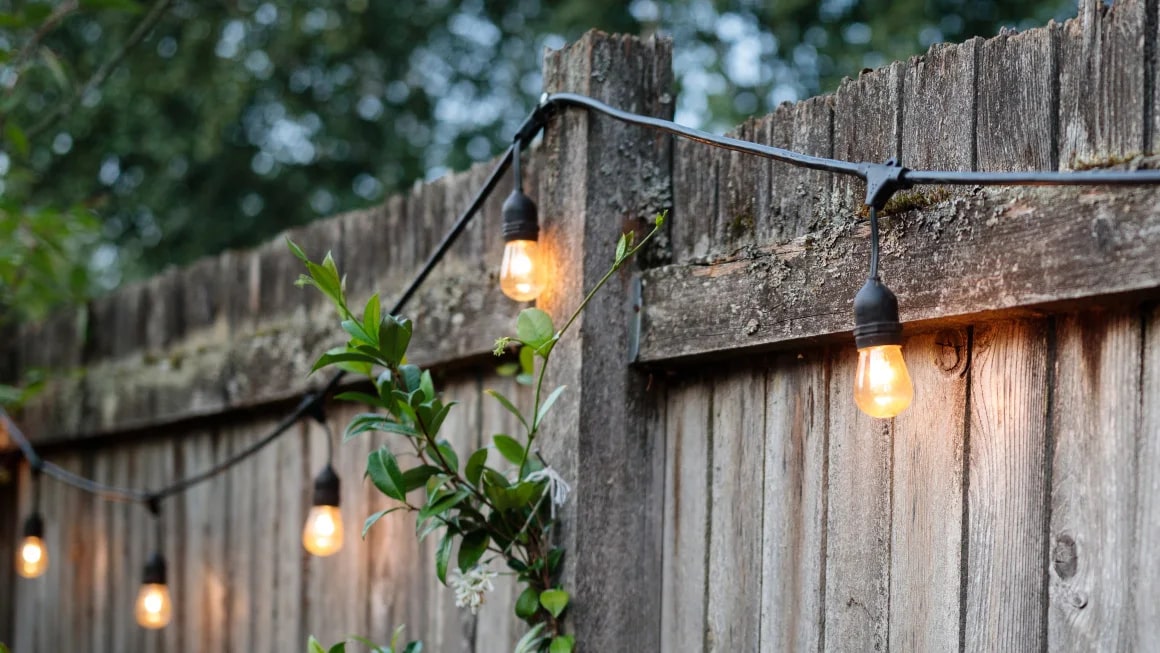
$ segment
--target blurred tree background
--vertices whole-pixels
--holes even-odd
[[[0,310],[17,317],[37,316],[49,305],[228,248],[251,246],[286,228],[326,215],[376,203],[395,190],[496,155],[539,95],[542,50],[560,47],[587,29],[673,35],[681,122],[717,131],[791,100],[834,89],[842,77],[923,51],[932,43],[993,34],[1005,26],[1023,29],[1074,14],[1074,0],[846,0],[620,1],[600,0],[489,0],[405,2],[382,0],[117,0],[0,2],[0,123],[4,139],[0,169]]]

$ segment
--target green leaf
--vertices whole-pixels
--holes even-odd
[[[346,647],[346,642],[339,642],[330,648],[327,653],[345,653]]]
[[[362,325],[364,330],[371,338],[369,342],[376,347],[378,347],[381,318],[381,313],[379,295],[374,293],[369,299],[363,311],[363,320]]]
[[[571,635],[561,635],[553,638],[550,645],[549,653],[571,653],[574,645],[574,637]]]
[[[400,366],[399,370],[402,377],[404,388],[408,393],[412,393],[420,389],[421,383],[421,372],[420,368],[414,365],[408,364]]]
[[[302,249],[287,236],[285,240],[292,253],[301,261],[305,263],[309,261],[309,259]]]
[[[543,402],[540,407],[534,423],[534,428],[538,428],[539,426],[550,409],[567,387],[562,385],[554,389],[552,393]]]
[[[534,358],[535,352],[531,347],[525,346],[520,349],[519,358],[520,370],[522,374],[530,375],[534,375]]]
[[[536,653],[539,649],[541,643],[545,638],[541,633],[547,625],[542,622],[532,627],[517,643],[513,653]]]
[[[422,372],[420,379],[420,387],[426,399],[430,400],[436,398],[436,394],[432,378],[429,369]]]
[[[334,398],[338,400],[346,401],[384,408],[388,406],[379,396],[372,395],[368,393],[353,391],[348,391],[337,394]]]
[[[384,494],[399,501],[405,501],[404,482],[403,474],[399,469],[396,458],[387,448],[383,447],[368,455],[367,474],[371,479],[373,484]]]
[[[523,461],[524,453],[524,448],[518,441],[507,435],[499,434],[492,437],[498,451],[509,461],[516,465],[520,465]]]
[[[382,321],[379,336],[378,347],[392,364],[399,365],[405,356],[412,334],[412,323],[407,319],[388,315]]]
[[[373,339],[364,329],[362,325],[357,320],[345,320],[341,322],[342,328],[357,341],[369,345],[377,345],[377,339]]]
[[[369,367],[380,362],[373,357],[366,354],[354,351],[350,351],[344,348],[339,348],[330,351],[323,355],[316,361],[311,370],[313,372],[330,365],[346,362],[354,362],[366,364]]]
[[[453,541],[451,533],[447,533],[440,540],[436,553],[436,567],[437,577],[442,584],[446,585],[446,581],[447,567],[452,548]]]
[[[445,440],[439,440],[437,443],[438,447],[438,451],[442,458],[453,471],[458,472],[459,464],[457,455],[449,443]],[[429,444],[426,450],[429,456],[435,459],[438,459],[433,448]]]
[[[563,590],[555,589],[550,589],[541,593],[540,598],[540,603],[553,617],[558,618],[567,606],[569,599],[569,594]]]
[[[517,336],[520,341],[531,347],[542,356],[546,357],[551,348],[550,343],[554,340],[555,332],[551,318],[545,311],[537,308],[528,308],[521,311],[517,320]]]
[[[530,430],[527,423],[517,407],[507,398],[500,392],[492,389],[488,389],[484,391],[494,398],[507,410],[517,417],[526,430]]]
[[[423,647],[422,642],[418,641],[414,641],[409,643],[408,643],[406,647],[400,653],[422,653]]]
[[[473,485],[478,486],[482,474],[488,457],[488,449],[485,447],[474,452],[468,459],[465,469],[465,478]]]
[[[440,515],[444,512],[454,507],[466,499],[470,494],[469,490],[464,488],[459,490],[452,494],[442,497],[435,501],[424,506],[419,512],[418,517],[420,520],[429,518],[436,515]]]
[[[486,531],[478,530],[467,534],[463,537],[458,554],[458,563],[460,570],[465,572],[476,564],[485,552],[489,541],[489,537]]]
[[[529,586],[520,595],[517,600],[515,607],[515,613],[520,619],[529,620],[537,613],[540,607],[539,598],[539,592]]]
[[[343,442],[347,441],[360,434],[369,431],[376,431],[400,434],[409,437],[417,437],[418,433],[410,426],[395,421],[388,416],[375,413],[366,413],[355,416],[347,426],[344,432]]]
[[[403,473],[403,486],[405,493],[425,486],[429,478],[434,475],[441,473],[439,468],[429,465],[420,465],[411,469],[407,470]]]
[[[406,506],[399,506],[382,510],[371,515],[365,520],[361,535],[364,540],[371,526],[373,526],[378,520],[387,515],[398,510],[402,510]]]
[[[308,653],[326,653],[326,649],[321,645],[315,637],[310,636],[308,640]]]
[[[628,242],[626,234],[621,234],[618,240],[615,252],[615,261],[620,262],[624,257],[628,248]]]

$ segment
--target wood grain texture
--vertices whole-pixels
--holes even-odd
[[[1160,309],[1154,305],[1144,308],[1142,317],[1145,331],[1143,362],[1141,421],[1137,454],[1137,466],[1135,524],[1137,543],[1149,543],[1160,541],[1160,521],[1155,518],[1160,512],[1160,403],[1154,399],[1160,396]],[[1133,642],[1160,642],[1160,602],[1153,599],[1160,595],[1160,558],[1153,554],[1149,545],[1137,546],[1130,576],[1135,579],[1133,615],[1134,621]]]
[[[842,160],[884,163],[890,159],[900,160],[902,143],[900,99],[906,64],[895,63],[888,66],[860,74],[856,80],[844,79],[834,95],[833,156]],[[865,201],[865,183],[851,177],[841,176],[834,179],[835,213],[850,214],[861,210]]]
[[[892,421],[873,419],[858,411],[853,399],[853,380],[858,353],[849,346],[832,352],[828,417],[829,446],[827,480],[828,504],[826,520],[825,623],[824,650],[887,651],[889,644],[890,577],[891,561],[891,479],[893,456],[894,427]]]
[[[1160,261],[1154,254],[1160,247],[1160,192],[1153,188],[982,190],[882,219],[883,279],[898,296],[902,320],[912,327],[926,329],[1003,315],[1018,316],[1069,305],[1122,302],[1122,293],[1154,295],[1160,284]],[[639,361],[653,363],[766,349],[847,334],[852,325],[850,302],[865,275],[867,225],[848,222],[784,244],[764,246],[739,259],[708,265],[674,265],[644,271],[644,314]]]
[[[648,376],[626,365],[629,287],[627,274],[613,280],[587,306],[583,317],[554,350],[549,385],[569,385],[569,394],[554,406],[553,424],[546,424],[541,437],[544,456],[564,478],[575,483],[557,542],[571,553],[562,582],[572,589],[572,626],[582,647],[589,650],[656,649],[659,643],[661,615],[660,586],[664,465],[664,444],[651,424],[655,403],[648,395]],[[569,110],[546,131],[544,144],[547,160],[539,185],[543,243],[555,262],[557,284],[547,289],[536,302],[560,324],[608,269],[619,235],[626,229],[637,229],[671,203],[670,142],[667,136],[642,133],[610,119]],[[565,50],[549,53],[544,62],[545,90],[584,92],[612,105],[650,115],[672,116],[671,42],[666,39],[642,39],[591,32]],[[614,148],[616,158],[601,156]],[[636,544],[626,550],[622,541]]]
[[[823,624],[822,597],[826,548],[825,544],[828,365],[824,351],[805,354],[779,356],[766,372],[764,448],[764,480],[762,512],[760,642],[759,651],[815,651],[819,649]],[[721,436],[735,438],[743,434],[725,432]]]
[[[967,482],[968,541],[964,613],[964,651],[1017,651],[1040,650],[1045,643],[1042,636],[1042,618],[1046,599],[1042,580],[1047,552],[1044,531],[1048,447],[1045,420],[1048,409],[1047,377],[1050,364],[1047,321],[1009,321],[974,328],[971,358],[971,404]]]
[[[662,612],[660,650],[673,650],[704,642],[707,631],[704,600],[707,592],[709,516],[711,500],[706,490],[712,483],[711,451],[713,447],[712,386],[702,383],[680,383],[668,388],[666,405],[665,506],[661,596]]]
[[[977,101],[977,121],[974,135],[978,169],[989,171],[1028,170],[1057,170],[1058,122],[1056,107],[1059,101],[1059,74],[1056,54],[1058,28],[1053,25],[1017,33],[1002,33],[998,36],[981,42],[978,50]]]
[[[1051,494],[1048,637],[1048,648],[1054,651],[1137,650],[1151,646],[1151,642],[1136,641],[1132,618],[1136,607],[1131,574],[1141,542],[1136,531],[1140,432],[1142,329],[1138,313],[1121,311],[1113,313],[1069,316],[1059,322],[1052,426],[1054,441]]]
[[[712,482],[707,491],[711,501],[708,523],[709,537],[705,649],[709,651],[754,651],[759,649],[761,625],[759,604],[762,588],[763,493],[753,490],[764,486],[764,449],[762,436],[765,432],[765,374],[763,368],[736,371],[723,378],[714,379],[711,463],[712,467]]]
[[[901,134],[902,140],[900,164],[907,167],[952,170],[973,170],[975,165],[973,145],[977,53],[981,39],[976,38],[961,44],[936,44],[923,56],[910,59],[903,75]]]
[[[959,628],[964,487],[963,460],[967,402],[968,338],[965,330],[950,330],[908,339],[904,346],[905,359],[915,387],[915,398],[911,407],[894,419],[894,438],[890,590],[890,649],[906,651],[953,651],[959,649]]]
[[[1062,169],[1113,164],[1141,155],[1144,150],[1145,35],[1146,29],[1145,0],[1122,0],[1109,6],[1097,0],[1082,0],[1079,4],[1079,16],[1063,24],[1060,34],[1060,86],[1059,131],[1060,143],[1059,164]]]

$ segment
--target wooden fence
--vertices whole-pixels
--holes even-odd
[[[560,343],[552,381],[570,385],[544,435],[544,455],[574,486],[561,537],[574,601],[569,618],[585,651],[1152,650],[1160,635],[1160,502],[1160,189],[918,189],[898,195],[883,215],[883,273],[900,300],[916,397],[909,411],[890,421],[868,419],[854,408],[851,300],[865,273],[868,229],[859,212],[861,184],[681,141],[570,111],[552,124],[530,167],[557,276],[538,304],[556,315],[569,311],[609,263],[618,233],[660,210],[672,209],[667,238],[593,301],[574,338]],[[170,629],[148,634],[132,625],[131,605],[146,546],[147,513],[44,484],[43,504],[53,565],[39,581],[16,580],[0,565],[0,636],[17,651],[296,650],[310,632],[330,641],[352,632],[382,639],[400,622],[435,651],[506,651],[521,632],[510,612],[514,586],[504,582],[477,619],[454,608],[449,592],[433,581],[431,543],[415,543],[410,520],[395,514],[333,558],[311,559],[297,544],[311,477],[326,455],[320,428],[306,424],[230,474],[167,503],[163,511],[177,613]],[[257,438],[312,381],[305,375],[313,356],[335,340],[328,307],[290,285],[297,265],[279,240],[252,252],[228,253],[97,300],[80,313],[24,329],[8,356],[9,371],[37,365],[73,371],[21,417],[50,457],[74,471],[142,487],[200,468]],[[1150,1],[1082,2],[1079,17],[1060,25],[945,46],[847,81],[832,95],[789,104],[734,131],[743,138],[856,161],[897,158],[910,167],[1002,170],[1137,165],[1157,151],[1156,8]],[[494,198],[408,312],[419,326],[414,359],[437,367],[442,388],[465,405],[453,412],[456,445],[476,446],[513,425],[479,390],[493,386],[519,394],[486,354],[520,309],[497,293],[500,197]],[[292,234],[313,252],[333,248],[356,296],[397,291],[483,179],[482,167],[417,189],[374,210],[321,222]],[[592,33],[545,61],[546,88],[585,93],[630,110],[664,116],[673,113],[669,43]],[[367,437],[339,448],[344,516],[351,531],[386,500],[360,482],[363,458],[379,441]],[[1,555],[7,556],[29,495],[27,470],[20,469],[18,491],[4,490]],[[340,426],[354,408],[334,406],[329,419]],[[627,342],[639,323],[639,352],[630,362]]]

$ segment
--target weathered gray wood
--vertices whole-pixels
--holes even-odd
[[[966,431],[968,340],[965,330],[950,330],[908,339],[903,352],[915,389],[914,404],[894,420],[894,438],[890,596],[890,649],[906,651],[958,651],[960,636],[960,602],[964,488],[964,438]]]
[[[1078,17],[1063,24],[1060,36],[1060,89],[1059,164],[1061,168],[1080,168],[1120,163],[1144,153],[1145,40],[1146,22],[1145,0],[1120,0],[1109,7],[1098,0],[1081,0]]]
[[[981,39],[976,38],[961,44],[935,44],[924,56],[912,58],[904,71],[901,128],[901,166],[953,170],[971,170],[976,166],[973,145],[975,117],[975,86],[977,53]]]
[[[805,169],[777,163],[773,169],[775,194],[780,198],[780,220],[782,227],[779,236],[779,241],[798,237],[810,231],[815,224],[825,221],[832,209],[833,199],[834,176],[820,171]],[[793,123],[790,148],[801,153],[823,156],[831,156],[833,149],[833,96],[822,96],[801,101],[793,106]]]
[[[964,651],[1016,651],[1041,650],[1045,644],[1042,631],[1046,598],[1043,577],[1047,551],[1043,528],[1046,515],[1047,450],[1045,416],[1049,410],[1047,380],[1050,361],[1047,321],[1009,321],[974,328],[971,358],[970,427],[968,449],[967,548],[966,583],[963,611]]]
[[[656,650],[660,634],[660,575],[664,465],[662,444],[649,426],[652,407],[646,396],[647,378],[624,364],[629,318],[626,306],[628,285],[617,279],[589,304],[583,317],[553,352],[552,384],[569,384],[569,394],[558,402],[542,436],[544,456],[574,487],[573,501],[565,510],[560,542],[570,553],[563,580],[572,591],[571,625],[583,650]],[[539,178],[538,194],[544,230],[541,237],[555,261],[556,281],[541,297],[538,303],[560,323],[579,304],[586,290],[607,271],[620,232],[626,224],[636,227],[670,203],[669,138],[640,132],[612,120],[568,111],[548,129],[544,143],[550,173]],[[545,57],[545,89],[586,93],[618,107],[650,115],[671,116],[671,43],[589,32],[576,44]]]
[[[891,474],[893,458],[893,421],[870,418],[858,410],[853,399],[853,381],[858,355],[852,346],[833,350],[829,383],[827,497],[825,595],[824,649],[833,651],[860,650],[888,650],[891,552]]]
[[[220,529],[223,514],[227,513],[227,502],[224,483],[208,483],[191,489],[176,500],[185,503],[186,525],[185,555],[169,564],[183,566],[185,582],[172,588],[174,599],[180,607],[178,614],[183,623],[184,635],[180,650],[193,651],[203,646],[212,650],[223,650],[225,613],[223,605],[228,578],[225,572],[223,555],[227,539]],[[188,470],[208,469],[222,452],[216,447],[214,432],[202,432],[181,440],[181,456]]]
[[[1119,311],[1107,314],[1091,313],[1067,317],[1059,322],[1052,425],[1054,455],[1051,482],[1048,648],[1053,651],[1140,650],[1153,643],[1136,640],[1131,620],[1136,602],[1131,581],[1137,546],[1151,547],[1137,538],[1136,525],[1138,454],[1140,431],[1142,330],[1138,312]],[[1153,603],[1156,597],[1139,597]]]
[[[977,99],[977,122],[974,135],[978,169],[990,171],[1011,170],[1053,170],[1057,168],[1058,126],[1057,112],[1059,75],[1055,53],[1057,28],[1053,25],[1020,33],[1002,33],[998,36],[981,42],[978,52]]]
[[[763,505],[764,493],[755,490],[764,486],[765,380],[764,368],[735,371],[714,380],[711,455],[712,479],[707,490],[711,501],[708,520],[709,536],[705,646],[708,651],[759,651],[761,625]]]
[[[815,651],[819,649],[823,617],[822,598],[825,559],[827,396],[828,367],[824,352],[810,352],[799,357],[791,355],[780,356],[767,372],[766,381],[764,485],[762,515],[761,632],[760,651]],[[736,437],[741,434],[722,433],[722,437]]]
[[[1119,293],[1154,293],[1160,285],[1160,260],[1153,254],[1160,249],[1160,192],[1152,188],[982,190],[883,220],[883,268],[885,281],[898,296],[902,320],[916,329],[962,322],[1001,311],[1014,316],[1070,303],[1117,302]],[[658,362],[724,352],[740,352],[847,333],[852,326],[851,301],[865,275],[868,227],[846,223],[785,244],[760,247],[751,257],[710,265],[677,265],[644,272],[644,320],[639,361]]]
[[[673,145],[673,183],[674,205],[670,229],[674,261],[686,262],[707,257],[712,244],[711,231],[705,228],[702,216],[715,216],[717,212],[717,182],[719,175],[719,164],[717,153],[693,142],[675,138]]]
[[[225,564],[229,599],[227,635],[227,649],[250,650],[258,645],[254,640],[251,625],[268,595],[253,583],[254,555],[256,544],[253,538],[243,538],[240,534],[252,532],[258,507],[255,494],[257,483],[255,476],[260,461],[254,457],[235,466],[228,471],[230,502],[224,510],[228,516],[228,543],[225,549]],[[259,434],[246,428],[252,425],[242,422],[223,429],[222,434],[228,441],[229,451],[237,451],[249,445]]]
[[[703,645],[706,629],[704,600],[707,592],[708,556],[708,526],[710,498],[707,491],[712,481],[711,451],[713,447],[712,388],[707,383],[674,385],[668,389],[666,401],[665,505],[661,600],[662,610],[660,650],[676,650],[681,647]]]
[[[844,79],[834,95],[833,157],[845,160],[884,163],[891,158],[901,160],[901,112],[899,107],[903,78],[907,68],[906,64],[896,62],[886,67],[860,74],[856,80]],[[834,178],[835,213],[833,221],[840,221],[841,214],[859,213],[864,210],[865,196],[865,183],[850,177],[843,176]]]
[[[1145,332],[1143,364],[1141,420],[1138,449],[1135,516],[1136,542],[1145,544],[1136,546],[1132,569],[1128,576],[1135,581],[1133,637],[1134,642],[1149,642],[1160,641],[1160,601],[1152,600],[1160,594],[1160,557],[1152,554],[1150,543],[1160,541],[1160,521],[1155,518],[1160,512],[1160,405],[1153,399],[1160,396],[1160,307],[1144,308],[1143,317]]]

